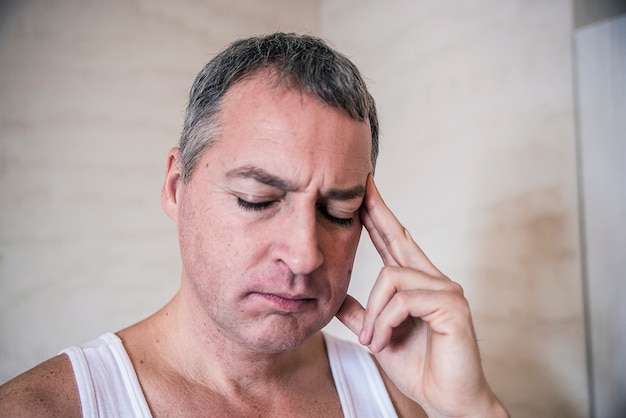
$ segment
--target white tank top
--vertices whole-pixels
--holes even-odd
[[[97,339],[80,346],[67,348],[61,352],[68,355],[73,368],[81,401],[83,417],[152,417],[131,362],[120,339],[114,333],[107,333]],[[365,350],[352,343],[340,340],[324,333],[330,366],[344,416],[351,418],[369,417],[398,418],[374,361]]]

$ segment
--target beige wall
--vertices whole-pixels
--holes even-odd
[[[0,382],[52,355],[65,346],[90,339],[107,330],[115,330],[141,319],[163,305],[175,293],[180,275],[175,228],[160,208],[160,190],[168,150],[177,143],[188,90],[195,76],[211,55],[239,36],[276,30],[317,31],[319,6],[312,1],[268,0],[256,4],[246,1],[148,1],[18,0],[0,3],[0,281]]]
[[[135,321],[161,306],[177,288],[179,271],[174,227],[160,210],[158,195],[166,152],[177,139],[186,92],[196,72],[211,54],[236,36],[277,29],[314,32],[327,38],[354,59],[369,79],[381,113],[383,146],[376,178],[387,200],[436,264],[463,286],[472,305],[485,365],[492,383],[515,417],[586,416],[588,408],[577,212],[571,38],[571,1],[495,1],[460,2],[372,1],[291,1],[178,3],[164,2],[63,2],[23,2],[3,15],[0,43],[0,309],[0,381],[60,350]],[[350,291],[364,302],[381,262],[365,242],[359,254]],[[329,329],[350,339],[350,334],[333,322]]]
[[[571,5],[569,1],[512,1],[484,0],[476,2],[417,2],[408,0],[393,2],[394,8],[383,2],[325,2],[321,30],[349,53],[368,75],[380,108],[384,143],[377,178],[387,199],[437,266],[464,286],[472,307],[485,365],[491,381],[514,417],[587,416],[588,410],[578,226],[571,40]],[[373,251],[362,251],[363,259],[373,267],[376,257]],[[355,280],[370,280],[371,274],[355,269]]]

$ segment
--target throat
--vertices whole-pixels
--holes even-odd
[[[185,400],[177,399],[179,411],[183,411],[188,407],[200,412],[211,411],[211,415],[228,417],[251,416],[271,416],[276,417],[309,416],[324,417],[342,416],[341,406],[326,354],[323,338],[322,334],[317,334],[299,348],[278,356],[267,356],[262,360],[240,362],[236,368],[231,361],[215,365],[210,377],[186,374],[178,376],[171,389],[185,387],[184,395]],[[160,403],[160,407],[168,408],[172,406]]]

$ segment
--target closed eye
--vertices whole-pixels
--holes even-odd
[[[263,211],[278,202],[275,201],[251,202],[238,197],[237,199],[237,203],[242,209],[250,211]],[[318,210],[323,217],[332,223],[339,226],[344,227],[348,227],[353,225],[354,220],[354,216],[348,218],[344,218],[338,217],[331,215],[328,211],[321,207],[318,207]]]
[[[241,199],[241,198],[237,198],[237,203],[241,208],[245,210],[256,211],[261,211],[273,205],[277,201],[252,202]]]
[[[354,221],[354,216],[353,216],[349,218],[343,218],[334,216],[329,213],[325,210],[321,208],[317,208],[323,216],[325,218],[330,221],[330,222],[339,226],[346,227],[348,227],[352,225]]]

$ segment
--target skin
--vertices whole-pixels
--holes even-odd
[[[371,168],[368,124],[354,120],[306,95],[283,88],[276,89],[255,78],[235,86],[225,100],[220,118],[221,138],[201,159],[188,184],[180,184],[175,161],[178,157],[178,149],[172,150],[164,208],[178,226],[181,255],[184,269],[180,296],[187,306],[213,322],[195,331],[203,337],[230,345],[229,349],[272,353],[297,347],[332,319],[344,300],[361,229],[358,215],[365,191],[365,183]]]
[[[370,176],[360,217],[384,263],[364,309],[354,298],[348,296],[337,317],[359,337],[359,341],[370,348],[385,374],[402,393],[421,406],[429,416],[460,417],[492,417],[509,416],[506,411],[489,387],[482,368],[469,308],[461,287],[440,272],[429,260],[384,202]]]
[[[372,179],[370,156],[371,137],[368,123],[355,120],[307,94],[274,85],[262,74],[234,85],[225,96],[220,115],[220,133],[216,144],[203,154],[189,181],[183,184],[178,166],[179,149],[170,150],[162,196],[163,209],[177,225],[183,269],[180,290],[158,313],[118,333],[132,361],[152,412],[156,416],[205,416],[208,410],[220,416],[342,416],[320,329],[335,315],[372,351],[399,416],[460,416],[507,416],[487,384],[480,363],[468,306],[460,288],[433,266],[384,203]],[[0,416],[80,415],[80,404],[68,359],[59,355],[0,388]],[[358,241],[364,225],[385,265],[378,278],[365,308],[346,294]]]

